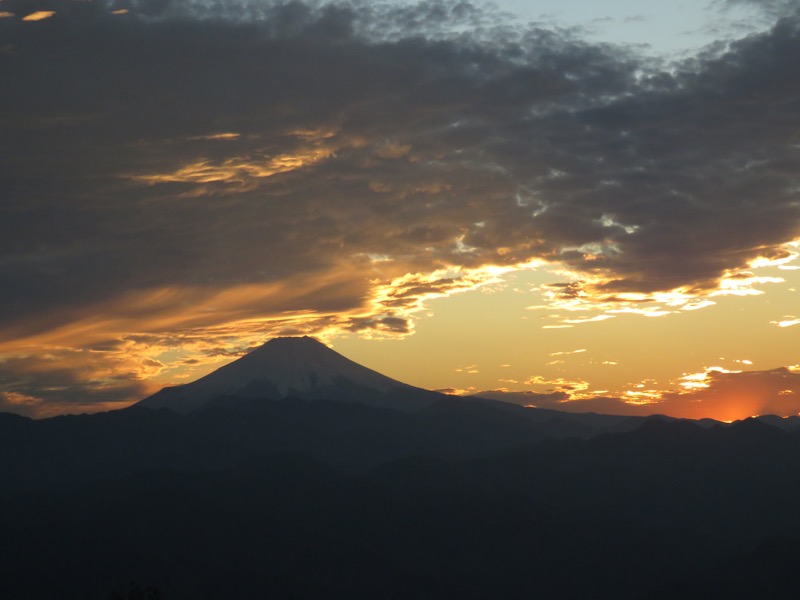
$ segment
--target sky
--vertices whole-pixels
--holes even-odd
[[[716,0],[688,2],[550,0],[485,3],[454,0],[411,2],[228,0],[0,0],[0,410],[38,417],[123,408],[165,386],[192,381],[277,335],[312,335],[366,367],[413,385],[460,394],[481,394],[540,408],[733,420],[756,414],[800,414],[800,86],[800,8],[785,0]]]

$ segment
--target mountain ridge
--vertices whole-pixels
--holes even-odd
[[[36,420],[0,413],[0,456],[12,458],[0,462],[0,558],[4,599],[131,598],[144,587],[172,599],[285,597],[363,599],[530,597],[652,600],[677,597],[708,598],[732,574],[743,573],[726,597],[764,597],[758,576],[775,576],[769,598],[795,598],[794,569],[800,541],[800,435],[793,419],[767,415],[730,424],[655,416],[645,418],[564,413],[479,398],[448,396],[408,386],[353,363],[313,340],[279,338],[214,373],[210,380],[177,388],[202,405],[184,415],[171,409],[136,405],[119,411]],[[417,393],[421,408],[415,412],[390,407],[396,402],[407,408]],[[266,389],[287,394],[279,400],[258,396]],[[783,568],[770,568],[783,551],[790,553]],[[791,543],[758,549],[782,535]],[[332,390],[342,398],[312,397]]]

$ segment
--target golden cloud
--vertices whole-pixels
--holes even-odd
[[[27,15],[23,17],[23,21],[39,21],[53,17],[57,13],[54,11],[37,11]]]

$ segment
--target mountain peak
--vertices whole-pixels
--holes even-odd
[[[269,340],[257,348],[255,350],[260,350],[266,348],[280,346],[292,346],[317,347],[325,349],[330,349],[325,344],[313,337],[307,336],[286,336],[284,337],[276,337]]]
[[[139,405],[148,408],[168,408],[180,413],[188,413],[211,404],[224,403],[224,398],[277,400],[287,398],[306,400],[330,400],[362,403],[413,412],[439,398],[438,394],[404,384],[351,361],[313,337],[276,337],[236,360],[189,384],[167,388],[141,401]]]
[[[271,353],[308,353],[312,354],[319,353],[336,353],[331,348],[315,338],[308,336],[300,337],[276,337],[269,340],[263,344],[249,351],[245,356],[256,353],[260,354]]]

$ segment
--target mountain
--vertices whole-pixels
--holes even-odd
[[[772,414],[765,415],[761,415],[754,418],[763,423],[765,423],[779,429],[790,432],[800,431],[800,417],[796,416],[783,417]]]
[[[450,396],[410,386],[356,364],[311,338],[277,338],[195,382],[165,389],[129,408],[91,415],[65,416],[35,421],[14,415],[0,413],[0,456],[13,456],[16,460],[0,461],[0,490],[76,490],[92,482],[155,468],[167,468],[181,471],[229,468],[252,456],[266,456],[278,453],[297,453],[351,473],[363,474],[385,462],[417,456],[445,459],[478,458],[548,439],[577,438],[588,439],[605,432],[634,429],[640,422],[634,417],[614,419],[537,410],[493,400]]]
[[[357,403],[380,408],[388,408],[413,414],[445,397],[438,393],[407,385],[353,362],[314,339],[306,336],[275,338],[237,360],[192,383],[166,388],[139,402],[136,406],[153,409],[166,408],[181,414],[187,414],[199,409],[221,404],[231,404],[252,399],[279,400],[290,398],[312,401],[321,400]]]
[[[290,421],[273,422],[282,410],[295,411],[305,424],[318,408],[328,429],[337,410],[363,415],[378,413],[406,425],[428,417],[348,403],[266,401],[275,411],[259,422],[258,410],[218,407],[183,415],[166,410],[135,410],[34,422],[17,418],[7,420],[8,429],[47,429],[12,452],[3,449],[6,431],[0,430],[0,455],[22,461],[26,455],[51,449],[59,427],[67,434],[40,468],[63,472],[94,457],[110,468],[106,475],[68,490],[15,492],[0,476],[0,577],[3,600],[111,598],[163,598],[171,600],[281,598],[368,600],[522,598],[663,600],[677,598],[797,598],[796,564],[800,556],[800,436],[752,419],[726,426],[703,427],[691,421],[649,419],[634,431],[577,439],[547,440],[476,458],[443,458],[421,453],[385,461],[367,472],[349,473],[305,453],[253,450],[230,465],[182,466],[165,459],[206,449],[214,456],[257,430],[262,438],[280,434]],[[128,469],[128,462],[154,450],[161,459],[148,468]],[[400,429],[395,443],[405,447],[413,441],[416,428]],[[206,435],[215,428],[234,429],[237,436],[223,439]],[[340,449],[351,442],[353,429],[333,440]],[[458,430],[448,416],[448,428],[437,431],[440,437]],[[241,422],[220,421],[225,414],[242,416]],[[127,453],[114,445],[129,437]],[[371,431],[377,421],[369,418],[363,429]],[[91,440],[92,428],[104,434]],[[376,438],[387,441],[388,429]]]
[[[35,420],[0,412],[0,584],[2,599],[167,598],[171,600],[275,598],[386,599],[576,598],[650,600],[681,598],[797,598],[794,565],[800,555],[800,436],[795,419],[768,415],[733,423],[559,413],[486,399],[446,396],[403,384],[358,365],[309,338],[278,338],[194,383],[166,389],[130,408],[104,413]]]

